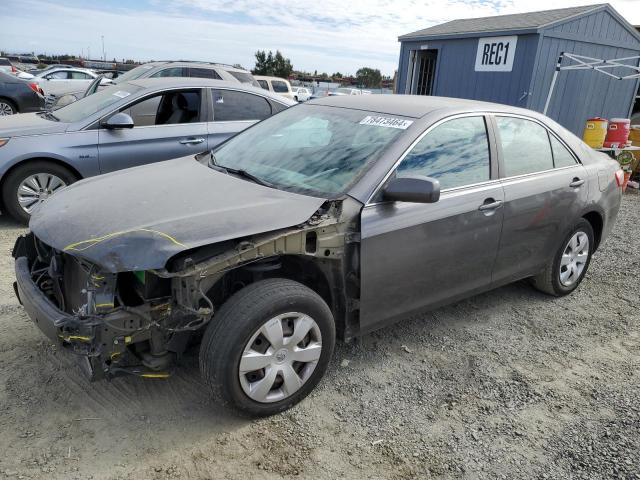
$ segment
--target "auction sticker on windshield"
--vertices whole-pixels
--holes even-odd
[[[115,96],[121,98],[125,98],[130,95],[130,93],[125,91],[118,91],[112,94]]]
[[[359,123],[362,125],[370,125],[383,127],[390,128],[403,129],[407,129],[414,121],[398,118],[378,116],[367,116]]]

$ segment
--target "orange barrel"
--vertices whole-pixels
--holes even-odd
[[[636,146],[640,147],[640,125],[632,125],[630,132],[629,139],[631,142],[632,146]],[[635,159],[632,163],[632,169],[635,173],[640,171],[640,151],[632,151],[633,155]]]
[[[629,139],[630,129],[630,120],[623,118],[613,118],[609,123],[606,136],[604,143],[604,147],[623,147],[627,145]]]
[[[604,143],[607,132],[608,120],[599,117],[595,117],[587,120],[583,134],[583,141],[591,147],[594,148],[602,148]]]

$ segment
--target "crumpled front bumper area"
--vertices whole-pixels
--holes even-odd
[[[37,246],[32,233],[17,239],[12,255],[15,259],[16,281],[14,285],[15,292],[29,317],[47,337],[86,359],[85,363],[92,379],[108,378],[122,374],[132,374],[145,377],[162,378],[169,376],[163,369],[169,365],[165,357],[155,359],[151,366],[145,365],[130,347],[134,344],[148,343],[152,335],[149,325],[171,308],[166,302],[154,305],[146,303],[133,307],[120,306],[116,308],[113,303],[96,303],[96,298],[103,298],[110,288],[109,279],[102,274],[89,272],[85,276],[76,269],[72,280],[57,277],[56,262],[70,264],[76,260],[69,258],[60,259],[60,252],[55,252],[50,265],[42,267],[43,245]],[[86,298],[93,299],[91,306],[79,304],[76,298],[62,290],[71,285]],[[71,267],[66,266],[59,271],[69,272]]]

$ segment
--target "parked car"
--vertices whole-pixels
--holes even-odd
[[[134,80],[109,87],[58,110],[0,118],[0,183],[3,212],[20,221],[27,222],[34,208],[62,188],[82,178],[121,169],[193,154],[212,148],[238,132],[295,103],[253,87],[233,82],[183,78]]]
[[[93,94],[97,92],[100,89],[107,87],[102,84],[103,76],[99,75],[92,81],[86,89],[80,91],[67,93],[58,97],[51,97],[47,99],[46,104],[47,109],[52,110],[56,110],[72,103],[80,99]]]
[[[91,70],[78,68],[57,68],[37,74],[32,80],[39,85],[47,96],[58,97],[67,93],[74,92],[82,89],[86,89],[89,85],[98,75]],[[110,79],[103,78],[102,83],[105,85],[113,83]]]
[[[18,113],[36,112],[44,109],[44,98],[37,84],[19,79],[13,75],[4,72],[0,72],[0,116],[6,116]]]
[[[293,96],[293,100],[299,102],[303,102],[308,101],[311,97],[311,92],[308,88],[304,87],[292,86],[291,88]]]
[[[348,88],[342,87],[340,88],[336,88],[338,89],[332,91],[328,91],[328,96],[335,96],[356,95],[361,95],[364,93],[360,90],[355,88]]]
[[[74,66],[67,64],[51,64],[42,69],[36,68],[31,68],[26,72],[34,75],[40,73],[46,72],[47,71],[51,71],[52,69],[69,68],[74,68]]]
[[[613,227],[621,201],[623,174],[616,162],[590,148],[563,127],[533,111],[475,101],[424,96],[373,95],[325,98],[294,107],[254,125],[196,160],[189,157],[123,171],[80,182],[60,192],[33,212],[29,234],[18,239],[14,251],[18,297],[29,315],[49,338],[86,357],[96,379],[124,374],[164,377],[193,339],[204,333],[200,347],[200,370],[215,399],[247,414],[262,416],[284,411],[305,397],[324,375],[337,338],[350,339],[418,312],[528,277],[538,289],[555,296],[570,294],[583,280],[592,256]]]
[[[1,57],[0,58],[0,72],[7,73],[11,73],[15,74],[17,71],[16,67],[12,65],[12,64],[9,59]]]
[[[259,87],[250,72],[246,70],[228,65],[217,63],[185,61],[161,61],[157,62],[150,62],[139,66],[117,77],[114,81],[115,84],[141,78],[176,77],[209,78],[207,79],[224,80]]]
[[[261,76],[253,76],[259,84],[261,88],[274,93],[278,94],[287,98],[293,100],[295,96],[292,90],[292,88],[288,80],[279,77]]]

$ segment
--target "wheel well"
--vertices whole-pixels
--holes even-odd
[[[219,306],[235,293],[245,287],[260,280],[267,278],[285,278],[299,282],[308,287],[320,295],[330,308],[332,308],[333,300],[330,286],[327,277],[318,266],[314,260],[295,255],[285,255],[274,257],[240,267],[228,272],[209,290],[208,294],[215,305]]]
[[[603,228],[603,218],[599,213],[595,211],[591,211],[583,216],[584,219],[588,221],[591,225],[593,229],[594,233],[595,246],[594,251],[598,248],[601,240]]]

